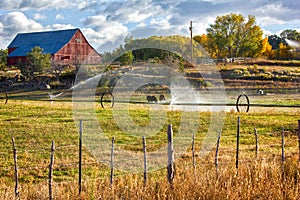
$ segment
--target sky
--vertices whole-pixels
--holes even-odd
[[[265,35],[275,34],[279,35],[283,30],[290,29],[294,29],[300,32],[300,3],[296,0],[216,0],[141,0],[37,0],[1,0],[0,5],[0,49],[6,49],[9,44],[16,35],[20,33],[80,28],[83,33],[91,45],[100,53],[113,50],[123,44],[125,38],[131,36],[134,38],[142,38],[154,35],[179,35],[190,36],[189,27],[191,20],[193,23],[193,35],[199,35],[205,33],[210,24],[213,24],[217,16],[233,13],[242,14],[246,19],[248,15],[254,15],[256,18],[256,24],[260,26]]]

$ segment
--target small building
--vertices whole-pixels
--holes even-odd
[[[71,64],[75,65],[84,64],[99,64],[101,61],[101,56],[88,42],[80,30],[81,29],[75,28],[77,29],[60,30],[54,31],[37,32],[27,33],[21,33],[17,35],[9,45],[8,48],[7,65],[10,66],[16,65],[21,62],[22,63],[26,63],[26,56],[34,47],[38,46],[42,48],[44,52],[50,54],[52,61],[58,64],[65,65]]]

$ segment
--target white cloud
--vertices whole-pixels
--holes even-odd
[[[99,0],[82,0],[77,3],[77,8],[81,11],[94,11],[98,9],[101,5],[105,3],[105,1]]]
[[[55,17],[56,20],[63,20],[64,18],[65,17],[61,14],[57,14]]]
[[[136,27],[145,27],[146,25],[146,23],[142,22],[140,23],[138,23]]]
[[[57,30],[70,29],[77,28],[75,27],[71,24],[51,24],[53,25],[49,25],[44,28],[44,30]]]
[[[123,43],[125,36],[131,35],[137,38],[142,35],[146,37],[156,34],[160,34],[165,35],[175,28],[170,26],[169,20],[170,20],[172,16],[168,14],[171,6],[166,6],[166,1],[146,0],[142,1],[127,0],[129,1],[108,2],[110,1],[105,2],[101,5],[94,2],[90,2],[90,5],[82,4],[85,10],[91,10],[93,6],[97,13],[101,13],[94,16],[90,16],[81,21],[85,26],[90,28],[87,30],[83,29],[87,36],[87,38],[91,38],[91,44],[99,44],[99,50],[102,52],[111,50]],[[126,24],[131,24],[127,28]]]
[[[170,28],[170,24],[169,20],[170,20],[172,16],[166,16],[163,18],[159,19],[155,18],[151,19],[150,24],[152,26],[156,26],[160,28],[166,29]]]
[[[196,35],[200,35],[206,33],[206,29],[209,28],[209,24],[213,24],[215,20],[215,18],[213,17],[206,17],[201,19],[191,20],[193,21],[192,26],[193,24],[193,34]],[[186,22],[185,26],[187,29],[188,24]]]
[[[253,11],[255,12],[258,17],[257,22],[258,20],[259,24],[266,25],[275,24],[279,23],[280,24],[284,23],[284,20],[279,18],[285,13],[289,11],[285,8],[281,6],[283,5],[280,3],[274,3],[272,4],[268,4],[260,7]]]
[[[37,20],[42,20],[47,19],[47,16],[43,15],[39,13],[35,13],[34,15],[34,19]]]
[[[4,26],[1,22],[0,24],[0,32],[3,32],[4,30]]]
[[[104,9],[104,15],[108,17],[108,19],[115,21],[117,21],[123,23],[142,22],[148,18],[151,17],[159,17],[164,15],[167,13],[159,4],[152,0],[137,1],[131,0],[127,0],[129,1],[119,2],[111,2],[107,4],[106,5],[106,9]]]
[[[4,31],[13,34],[11,33],[16,33],[21,31],[25,32],[26,31],[31,31],[40,30],[42,29],[42,25],[26,17],[24,13],[16,11],[15,11],[0,16],[0,24],[1,22],[4,26]]]
[[[1,0],[0,9],[1,10],[9,10],[16,9],[18,6],[20,2],[19,0],[15,1],[9,0]]]
[[[78,4],[83,1],[81,0],[50,0],[52,1],[46,0],[1,0],[0,9],[5,10],[17,10],[26,11],[31,10],[29,11],[38,10],[43,10],[56,9],[73,8],[77,8]]]
[[[258,24],[262,26],[266,26],[276,24],[284,24],[284,21],[279,19],[274,18],[270,16],[262,16],[256,19],[256,20]]]
[[[106,17],[102,15],[97,15],[99,16],[90,16],[86,18],[83,20],[82,21],[83,24],[87,26],[99,26],[103,24],[104,23],[106,23]]]
[[[6,14],[0,15],[0,27],[2,27],[2,31],[0,33],[1,46],[0,48],[5,48],[7,47],[9,43],[17,33],[24,32],[30,32],[43,30],[43,26],[35,21],[26,17],[22,12],[15,11]]]
[[[16,34],[21,33],[40,31],[51,30],[57,30],[68,29],[77,28],[71,24],[53,24],[44,26],[31,19],[30,19],[23,13],[18,11],[14,11],[6,14],[0,15],[0,49],[5,49],[16,35]]]
[[[86,1],[81,1],[78,5],[78,9],[81,10],[82,10],[88,7],[88,2]]]
[[[273,33],[270,31],[263,29],[262,28],[263,33],[263,37],[266,37],[274,34],[276,33]]]
[[[106,52],[112,51],[113,50],[120,45],[123,44],[124,39],[127,35],[127,30],[122,33],[123,34],[119,34],[109,35],[115,30],[111,30],[111,32],[105,33],[101,31],[95,31],[94,29],[90,28],[83,28],[81,30],[88,41],[97,51],[101,53]]]
[[[105,16],[101,15],[97,16],[91,16],[87,18],[82,21],[84,25],[88,27],[89,28],[83,28],[82,30],[90,42],[92,45],[93,43],[94,48],[100,48],[101,52],[112,50],[110,49],[101,49],[105,43],[117,43],[118,45],[122,43],[124,38],[128,35],[128,28],[121,23],[107,20]]]

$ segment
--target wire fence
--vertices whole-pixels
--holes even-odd
[[[19,166],[19,170],[40,169],[48,169],[48,162],[43,165],[37,165],[28,158],[27,159],[25,154],[44,155],[49,156],[50,152],[50,148],[46,148],[42,149],[37,149],[17,150],[19,160],[23,159]],[[78,151],[79,145],[67,145],[63,146],[59,146],[55,147],[55,152],[56,158],[54,166],[58,168],[68,166],[78,166],[78,161],[71,162],[65,163],[63,155],[66,155],[66,151],[68,151],[67,157],[72,157],[74,160],[78,158]],[[259,145],[259,154],[270,157],[270,153],[274,153],[275,151],[277,157],[281,157],[281,150],[282,144],[269,144]],[[223,148],[222,145],[222,140],[226,140],[226,138],[236,138],[232,136],[222,136],[221,143],[219,150],[219,159],[222,159],[223,156],[225,160],[229,158],[228,157],[236,154],[236,149],[227,146]],[[246,153],[249,157],[249,152],[255,152],[255,144],[250,145],[241,145],[239,149],[240,153]],[[293,147],[293,150],[297,144],[294,138],[287,138],[285,142],[285,147]],[[176,157],[191,157],[191,152],[187,152],[187,154],[182,154],[182,152],[177,153],[175,152]],[[98,165],[102,164],[96,161],[94,162],[83,162],[82,165]],[[0,169],[10,171],[14,166],[6,166],[0,165]],[[12,154],[14,150],[9,150],[6,152],[0,152],[2,155]],[[83,144],[82,152],[86,154],[89,153]],[[296,154],[295,149],[292,153],[289,149],[286,156],[288,157],[289,153]],[[208,150],[207,153],[214,153],[214,149],[212,150]],[[143,148],[141,142],[140,146],[140,150],[142,153]],[[253,162],[253,159],[248,159],[247,162]],[[128,145],[138,145],[135,143],[127,144]],[[127,146],[124,144],[118,147]],[[198,153],[195,153],[195,156],[198,157]],[[154,141],[159,142],[159,140],[151,140]],[[195,147],[196,151],[197,151],[197,146]],[[253,157],[256,155],[253,153]],[[192,138],[191,143],[192,145]]]
[[[170,166],[176,162],[180,162],[180,167],[187,168],[202,166],[215,166],[216,170],[222,166],[235,165],[238,171],[239,165],[245,165],[257,162],[270,162],[274,161],[283,163],[290,157],[298,154],[298,160],[300,163],[300,120],[298,120],[298,136],[285,135],[284,129],[282,129],[281,137],[277,137],[277,143],[265,144],[267,143],[260,144],[259,135],[256,129],[253,130],[254,134],[252,135],[254,143],[250,143],[242,144],[241,140],[244,136],[240,134],[240,120],[238,116],[237,129],[237,135],[222,135],[220,131],[218,137],[210,138],[216,140],[214,148],[206,151],[201,149],[201,143],[204,138],[196,138],[194,134],[190,141],[190,148],[185,153],[177,152],[173,145],[172,137],[168,138],[165,143],[168,147],[166,162],[166,166]],[[1,156],[13,155],[14,159],[8,162],[0,163],[1,176],[14,176],[16,184],[15,195],[19,196],[18,185],[18,180],[27,174],[39,174],[40,180],[49,180],[49,191],[51,191],[52,184],[59,184],[52,181],[53,178],[59,180],[79,178],[79,194],[81,191],[81,185],[83,175],[85,180],[98,179],[100,177],[91,177],[84,175],[85,171],[92,167],[101,168],[100,170],[106,169],[106,174],[110,176],[112,185],[114,176],[121,173],[114,171],[114,145],[117,138],[113,137],[111,149],[108,149],[106,153],[111,153],[110,159],[104,160],[111,165],[103,168],[104,164],[91,156],[89,152],[82,143],[82,139],[80,136],[78,144],[70,144],[54,146],[54,140],[51,146],[38,149],[22,149],[18,150],[18,146],[14,143],[14,138],[12,138],[13,147],[5,152],[0,152]],[[141,138],[139,142],[131,142],[123,146],[130,145],[137,146],[144,155],[142,163],[143,163],[145,184],[147,181],[147,173],[149,170],[147,167],[147,157],[146,142],[148,142],[146,138]],[[174,176],[172,170],[168,168],[168,180],[172,186]],[[235,140],[236,145],[221,144],[225,142],[229,139]],[[38,159],[40,155],[43,155],[42,164]],[[121,163],[129,160],[126,157],[121,159]],[[162,142],[161,140],[151,139],[151,142]],[[174,159],[176,158],[184,160],[187,162],[181,162]],[[168,135],[173,134],[172,130],[168,131]],[[205,158],[199,155],[205,153]],[[51,155],[50,161],[46,159]],[[47,173],[50,176],[47,179]],[[37,159],[32,160],[35,156]]]

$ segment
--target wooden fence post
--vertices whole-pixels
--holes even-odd
[[[80,120],[79,133],[79,184],[78,182],[79,186],[79,194],[81,193],[82,189],[82,138],[83,128],[83,124],[82,120]]]
[[[142,137],[143,147],[144,161],[144,186],[146,186],[147,178],[147,164],[146,149],[146,141],[145,136]]]
[[[112,137],[112,141],[111,152],[111,167],[110,180],[110,184],[112,187],[113,182],[114,168],[114,137]]]
[[[49,199],[51,200],[53,199],[52,190],[52,184],[53,178],[52,180],[53,173],[54,157],[55,146],[54,145],[54,141],[52,141],[51,152],[50,157],[49,172]]]
[[[284,127],[282,127],[282,164],[285,160],[285,156],[284,143]]]
[[[15,187],[15,197],[19,197],[20,195],[19,191],[18,190],[18,173],[17,158],[17,150],[15,146],[15,142],[13,136],[12,138],[13,151],[14,159],[14,171]]]
[[[220,141],[221,135],[221,131],[219,131],[217,142],[216,150],[215,157],[215,161],[216,173],[218,177],[218,159],[219,151]]]
[[[167,170],[168,174],[167,175],[168,181],[171,186],[172,189],[173,187],[173,180],[175,175],[174,158],[173,140],[173,137],[172,124],[169,124],[168,127],[168,133],[167,131],[168,139],[168,161]]]
[[[298,142],[299,150],[298,161],[300,164],[300,120],[298,120]]]
[[[236,167],[238,170],[239,160],[238,162],[239,156],[239,144],[240,130],[240,117],[238,117],[237,126],[237,138],[236,153]]]
[[[195,169],[196,168],[195,155],[195,133],[193,133],[192,140],[192,156],[193,168]]]
[[[254,128],[255,140],[256,144],[255,149],[255,153],[257,159],[258,157],[258,148],[259,150],[258,143],[258,135],[257,130],[258,129]]]

